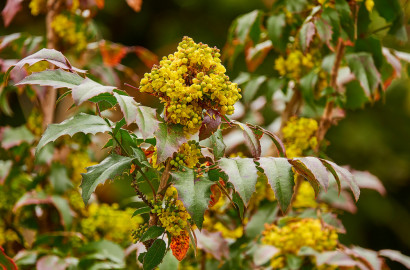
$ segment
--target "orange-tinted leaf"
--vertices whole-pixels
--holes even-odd
[[[103,58],[104,65],[111,67],[118,65],[125,56],[127,53],[127,48],[121,45],[113,43],[109,44],[103,40],[99,45],[100,51]]]
[[[248,70],[251,72],[255,71],[257,67],[261,64],[266,57],[269,51],[273,48],[271,40],[267,40],[263,42],[256,45],[257,46],[247,48],[245,52],[246,56],[246,62]]]
[[[189,235],[187,231],[182,231],[180,235],[172,237],[172,238],[170,246],[173,254],[179,261],[182,261],[185,257],[189,248],[189,244],[190,240]]]
[[[221,196],[221,191],[217,184],[215,184],[210,187],[211,193],[212,193],[210,197],[212,199],[209,202],[208,208],[209,207],[211,207],[215,205],[219,200]]]
[[[151,68],[154,64],[158,64],[158,59],[157,55],[156,55],[144,47],[138,46],[135,48],[135,52],[142,62],[149,68]]]
[[[21,2],[24,0],[7,0],[7,2],[3,10],[2,9],[2,14],[5,27],[7,27],[11,22],[16,14],[20,11],[21,7]]]
[[[95,0],[96,2],[96,4],[99,9],[103,9],[105,4],[105,0]]]
[[[142,4],[142,0],[126,0],[127,3],[134,11],[139,12],[141,9]]]

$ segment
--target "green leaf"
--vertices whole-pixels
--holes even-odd
[[[143,214],[149,213],[151,210],[151,208],[147,206],[146,207],[142,207],[138,209],[133,213],[132,217]]]
[[[79,105],[88,100],[103,93],[113,93],[113,90],[117,88],[113,86],[105,86],[98,83],[88,78],[86,78],[77,86],[73,88],[72,89],[72,95],[75,105]]]
[[[346,40],[348,39],[353,40],[354,38],[354,27],[355,29],[352,13],[349,5],[347,1],[343,0],[336,0],[335,3],[335,8],[339,14],[340,18],[340,22],[342,29],[346,32],[347,36],[348,37],[342,37]]]
[[[212,149],[215,160],[216,160],[224,156],[226,146],[223,140],[222,132],[219,128],[217,131],[213,133],[210,137],[205,140],[201,141],[200,144],[202,146],[208,147]]]
[[[344,85],[346,89],[346,91],[345,96],[346,94],[346,103],[345,105],[346,109],[354,110],[357,109],[363,108],[365,104],[369,101],[369,99],[366,95],[358,80],[354,80]]]
[[[92,242],[82,247],[83,248],[79,249],[87,254],[90,254],[97,255],[97,258],[101,260],[107,259],[113,262],[120,263],[118,264],[123,264],[125,259],[125,253],[123,249],[117,244],[107,240],[103,240],[96,242]]]
[[[164,257],[166,252],[166,244],[163,240],[159,239],[157,239],[152,245],[149,249],[144,257],[144,259],[143,266],[144,270],[151,270],[155,268],[156,266],[160,264]]]
[[[303,97],[309,105],[313,105],[314,100],[315,96],[314,96],[316,84],[318,80],[318,73],[313,70],[300,79],[300,86]]]
[[[305,258],[292,254],[286,254],[286,265],[288,266],[289,270],[297,270],[301,269],[302,263],[303,265],[303,259]]]
[[[86,134],[90,133],[94,135],[101,132],[107,132],[111,131],[111,129],[103,118],[93,115],[83,113],[79,113],[73,117],[66,120],[58,124],[50,124],[44,133],[39,142],[36,149],[36,154],[47,144],[54,141],[58,138],[64,135],[68,135],[72,136],[75,134],[80,132]]]
[[[21,68],[25,65],[27,64],[31,66],[36,63],[42,61],[46,61],[54,65],[63,69],[73,70],[77,72],[84,73],[87,71],[83,70],[73,67],[65,56],[60,52],[56,50],[52,49],[45,49],[45,48],[33,54],[26,57],[15,64],[15,67]]]
[[[210,187],[215,183],[205,178],[201,178],[195,181],[194,169],[184,168],[184,171],[178,171],[171,173],[172,176],[175,180],[173,185],[178,191],[178,196],[183,203],[188,212],[199,229],[201,229],[204,218],[204,213],[208,206],[210,199],[211,194]]]
[[[294,158],[297,160],[301,161],[317,180],[324,189],[326,191],[327,191],[329,184],[329,180],[328,173],[325,166],[322,163],[318,158],[312,157],[302,157],[300,158]]]
[[[246,206],[248,204],[251,197],[255,190],[255,187],[258,176],[257,175],[257,169],[253,159],[248,158],[232,159],[225,158],[221,158],[218,162],[218,164],[224,173],[225,172],[229,178],[229,182],[230,182],[234,185],[235,189],[239,194],[243,200]]]
[[[72,211],[68,202],[65,198],[58,196],[52,196],[52,198],[51,198],[53,203],[59,212],[59,213],[61,217],[62,225],[67,229],[69,229],[71,227],[73,219]]]
[[[315,26],[313,22],[309,21],[310,22],[305,22],[302,26],[299,33],[299,39],[302,50],[303,51],[305,52],[309,47],[310,43],[311,43],[316,32]]]
[[[246,125],[237,121],[233,120],[232,122],[241,128],[243,132],[243,135],[245,139],[245,143],[248,147],[251,153],[254,158],[259,158],[261,154],[261,147],[259,139],[257,137],[252,129]]]
[[[322,18],[318,18],[315,20],[315,24],[316,30],[322,42],[325,42],[330,48],[330,42],[332,38],[332,33],[333,33],[331,25],[330,26],[329,22]]]
[[[165,229],[162,227],[156,226],[152,226],[147,229],[147,230],[141,237],[139,240],[140,242],[144,242],[153,239],[155,239],[160,236],[165,232]]]
[[[254,98],[258,90],[262,84],[266,81],[267,77],[262,75],[263,76],[258,76],[253,78],[247,82],[246,86],[244,88],[243,95],[243,99],[245,103],[247,103],[251,102]]]
[[[180,146],[187,141],[181,125],[168,125],[165,123],[160,123],[158,128],[155,133],[155,136],[157,140],[157,164],[164,162],[167,158],[171,157],[175,152],[177,152]]]
[[[232,198],[233,202],[236,204],[237,208],[238,206],[239,214],[242,221],[244,217],[245,208],[245,206],[243,202],[243,201],[240,196],[237,192],[234,192],[232,196]]]
[[[247,38],[250,37],[256,45],[257,41],[258,42],[260,34],[261,16],[262,15],[260,11],[256,10],[238,17],[237,21],[236,32],[237,36],[239,40],[242,44],[246,42]]]
[[[288,40],[288,35],[284,34],[287,33],[286,28],[286,20],[284,12],[279,14],[270,16],[267,20],[267,30],[269,39],[272,41],[274,47],[278,46],[276,47],[281,51],[285,51]]]
[[[98,185],[104,182],[108,179],[112,179],[117,176],[122,174],[125,170],[130,168],[133,158],[121,156],[116,154],[112,154],[106,158],[100,163],[96,165],[87,168],[87,173],[82,173],[82,185],[81,183],[82,191],[82,196],[85,204],[87,204],[90,197],[93,192]]]
[[[178,270],[179,261],[173,256],[172,252],[167,252],[162,262],[159,266],[159,270]]]
[[[30,144],[35,140],[34,135],[29,131],[25,125],[22,126],[14,128],[10,127],[0,128],[0,142],[1,146],[5,149],[8,149],[21,144],[21,143],[26,142]]]
[[[250,220],[247,224],[245,229],[245,233],[249,238],[253,239],[259,235],[261,235],[262,231],[264,230],[264,226],[266,223],[269,224],[273,222],[277,215],[278,211],[275,203],[269,203],[259,208],[257,212],[252,216]]]
[[[65,166],[60,163],[53,163],[51,167],[50,175],[49,178],[55,192],[59,194],[63,193],[67,190],[73,187],[73,185],[71,182],[70,178],[69,178],[66,166]]]
[[[294,190],[294,176],[291,165],[286,158],[263,157],[258,160],[260,166],[264,171],[270,185],[273,190],[278,201],[279,206],[283,213],[285,213],[289,207]]]
[[[360,189],[353,175],[346,169],[342,167],[341,167],[334,163],[330,161],[321,159],[321,161],[331,166],[336,174],[335,175],[331,169],[330,171],[334,176],[337,182],[338,181],[342,180],[344,181],[348,184],[353,193],[354,197],[356,201],[359,199],[360,193]]]
[[[48,70],[40,72],[33,73],[22,80],[15,85],[37,84],[43,86],[50,86],[56,88],[72,88],[79,85],[85,79],[75,73],[68,72],[60,69],[54,70]]]
[[[380,75],[374,64],[371,54],[367,53],[352,53],[346,55],[346,59],[350,68],[357,79],[360,83],[368,97],[371,97],[375,90],[381,82]]]

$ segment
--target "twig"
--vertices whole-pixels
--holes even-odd
[[[139,91],[140,89],[127,83],[124,83],[124,85],[135,89]]]
[[[334,106],[334,100],[332,99],[326,103],[323,115],[321,119],[317,133],[317,137],[318,143],[316,148],[316,152],[318,152],[320,146],[320,142],[323,140],[326,133],[332,124],[332,113]],[[337,79],[338,71],[340,66],[344,51],[345,46],[343,40],[339,38],[336,54],[335,62],[331,72],[331,77],[330,86],[337,91]]]
[[[163,194],[166,190],[167,185],[169,177],[170,177],[170,171],[171,167],[170,160],[168,157],[168,159],[166,162],[165,169],[163,173],[161,178],[159,187],[157,193],[158,194],[162,196]]]
[[[131,184],[131,185],[134,189],[138,196],[139,197],[143,200],[143,202],[147,205],[152,209],[154,209],[154,208],[151,202],[149,202],[149,201],[146,197],[144,193],[140,190],[135,179],[134,179]]]
[[[153,193],[154,199],[156,202],[156,193],[155,189],[152,184],[148,177],[146,175],[142,170],[141,167],[140,167],[136,164],[134,164],[135,168],[140,172],[142,176],[146,181],[149,185]]]

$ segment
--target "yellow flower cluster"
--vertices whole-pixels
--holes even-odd
[[[273,224],[271,225],[265,225],[265,230],[263,233],[262,243],[275,246],[281,251],[273,258],[272,257],[271,265],[274,269],[283,268],[285,265],[285,254],[297,254],[302,246],[310,247],[320,252],[325,251],[334,250],[338,243],[338,236],[335,229],[322,226],[320,219],[305,218],[297,221],[291,222],[281,228]]]
[[[39,110],[35,109],[34,109],[29,116],[27,120],[26,125],[27,129],[31,131],[35,136],[40,137],[42,133],[42,126],[43,118]]]
[[[229,115],[234,112],[234,105],[241,97],[240,90],[236,84],[229,81],[229,77],[225,75],[226,69],[221,63],[219,50],[216,48],[211,48],[206,45],[201,43],[197,44],[190,37],[184,37],[178,47],[178,51],[161,60],[159,66],[154,66],[150,73],[146,73],[140,83],[140,91],[150,93],[160,98],[161,102],[165,104],[165,115],[168,122],[183,125],[186,132],[193,134],[200,128],[203,118],[202,111],[205,109],[214,109],[219,111],[223,115],[227,114]]]
[[[162,227],[173,236],[180,235],[182,231],[185,231],[191,218],[189,214],[186,210],[182,202],[183,201],[178,200],[178,194],[176,189],[171,186],[167,190],[163,201],[159,201],[154,205],[154,209],[150,212],[157,214]]]
[[[315,199],[315,193],[313,188],[308,182],[304,181],[300,184],[300,185],[295,199],[292,205],[295,208],[315,208],[319,205],[318,204]]]
[[[46,10],[47,0],[31,0],[29,6],[32,15],[36,16],[38,15],[45,10]]]
[[[90,240],[98,240],[102,238],[107,239],[122,244],[126,244],[132,241],[131,233],[134,228],[137,227],[144,222],[143,217],[137,216],[131,219],[131,217],[135,209],[129,208],[120,211],[118,204],[109,205],[92,203],[88,208],[88,216],[81,220],[81,231],[85,237],[86,237]]]
[[[302,118],[292,117],[288,122],[282,130],[283,138],[288,158],[303,156],[303,151],[309,149],[314,149],[317,145],[317,138],[314,136],[318,128],[318,124],[316,120],[308,118]]]
[[[73,182],[76,187],[80,184],[82,178],[81,173],[86,173],[86,167],[92,166],[97,164],[96,162],[92,162],[87,152],[83,151],[74,151],[76,152],[71,152],[68,158],[68,163],[72,170],[71,174],[71,178]]]
[[[4,246],[6,243],[10,243],[15,241],[19,241],[19,238],[16,232],[10,229],[5,229],[2,223],[0,223],[0,246]]]
[[[308,53],[304,54],[299,50],[295,50],[290,52],[286,59],[282,56],[276,59],[275,62],[274,68],[278,71],[281,76],[286,76],[291,79],[296,80],[300,79],[304,71],[310,71],[314,65],[313,58],[312,54]]]
[[[63,14],[58,14],[54,19],[51,25],[56,33],[63,41],[72,46],[78,51],[85,49],[87,45],[87,39],[85,31],[83,24],[78,24],[73,20],[72,16],[68,16]]]
[[[370,13],[373,9],[374,5],[375,5],[374,0],[364,0],[364,2],[366,8]],[[363,0],[356,0],[356,2],[362,2]]]
[[[181,166],[185,166],[189,168],[192,168],[197,165],[197,164],[202,156],[200,147],[199,146],[195,141],[190,141],[187,143],[182,144],[179,150],[175,155],[174,159],[170,161],[171,165],[175,168],[179,168]]]

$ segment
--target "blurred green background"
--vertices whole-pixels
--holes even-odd
[[[359,210],[354,214],[345,213],[340,216],[349,234],[340,237],[343,243],[359,245],[363,247],[377,250],[384,249],[397,249],[410,256],[410,92],[409,81],[402,79],[394,82],[387,91],[386,97],[376,103],[361,110],[347,111],[346,118],[330,130],[326,138],[331,142],[326,153],[340,165],[349,165],[356,170],[366,170],[378,176],[387,189],[387,195],[383,197],[375,191],[364,190],[357,205]],[[161,57],[174,51],[177,44],[185,35],[191,37],[197,42],[202,42],[223,49],[230,23],[238,16],[256,9],[266,9],[270,1],[248,0],[158,0],[144,1],[141,12],[135,13],[124,1],[114,0],[106,0],[106,7],[95,17],[95,22],[100,30],[102,38],[130,46],[135,45],[146,47]],[[26,5],[24,9],[8,29],[0,28],[1,35],[24,31],[36,34],[44,34],[44,16],[32,17]],[[128,57],[122,62],[128,66],[142,66],[137,57]],[[398,49],[410,51],[410,44],[394,44]],[[237,62],[235,70],[246,70],[246,66]],[[5,1],[1,1],[0,8],[4,6]],[[147,70],[140,69],[141,74]],[[233,77],[237,74],[229,74]]]

